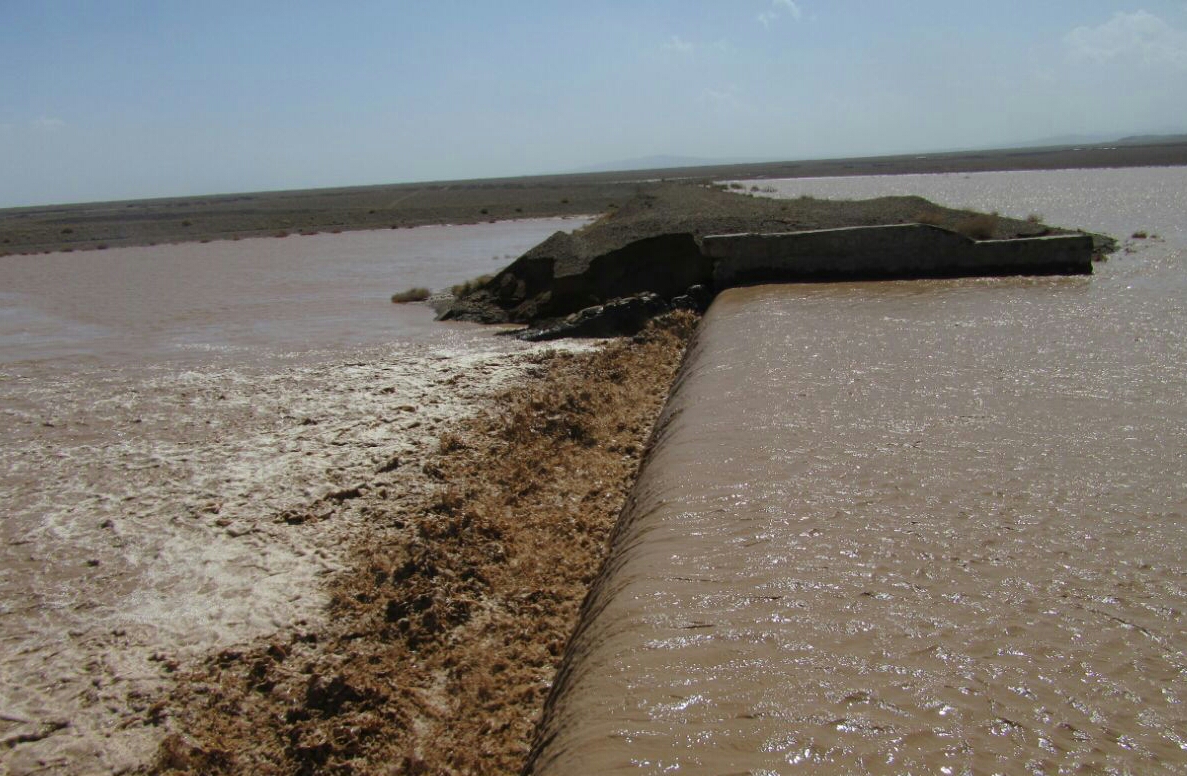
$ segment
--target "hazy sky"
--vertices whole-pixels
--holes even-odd
[[[978,0],[612,0],[589,2],[554,0],[344,2],[0,0],[0,206],[88,200],[543,173],[656,154],[739,158],[796,159],[990,146],[1070,134],[1187,132],[1187,0]]]

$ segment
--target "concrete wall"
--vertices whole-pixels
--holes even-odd
[[[715,235],[703,238],[702,251],[714,260],[714,284],[717,290],[747,284],[847,278],[938,277],[992,275],[1091,274],[1092,239],[1086,235],[1062,235],[1021,239],[977,241],[938,227],[919,224],[906,224],[784,233]]]

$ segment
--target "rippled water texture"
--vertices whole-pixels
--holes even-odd
[[[716,300],[665,415],[664,425],[559,679],[535,765],[538,773],[976,773],[1181,772],[1187,765],[1185,656],[1187,461],[1187,232],[1187,168],[798,181],[777,184],[781,192],[868,196],[898,190],[1020,215],[1040,211],[1051,222],[1104,230],[1124,238],[1142,228],[1162,238],[1132,241],[1092,277],[769,286],[729,291]]]

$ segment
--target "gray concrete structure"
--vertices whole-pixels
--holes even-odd
[[[938,277],[1063,274],[1091,274],[1093,246],[1092,237],[1081,234],[978,241],[949,230],[922,224],[904,224],[782,233],[713,235],[702,238],[702,252],[713,260],[713,285],[718,291],[734,286],[760,283],[853,278]]]

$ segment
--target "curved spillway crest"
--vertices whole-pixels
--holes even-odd
[[[754,287],[723,292],[711,308],[661,422],[661,430],[565,658],[527,771],[534,774],[677,773],[681,774],[1054,772],[1155,770],[1183,765],[1187,743],[1182,704],[1187,695],[1180,617],[1187,600],[1179,553],[1185,542],[1181,445],[1185,436],[1187,365],[1182,342],[1135,347],[1133,320],[1174,320],[1184,286],[1127,294],[1124,283],[1015,279]]]

